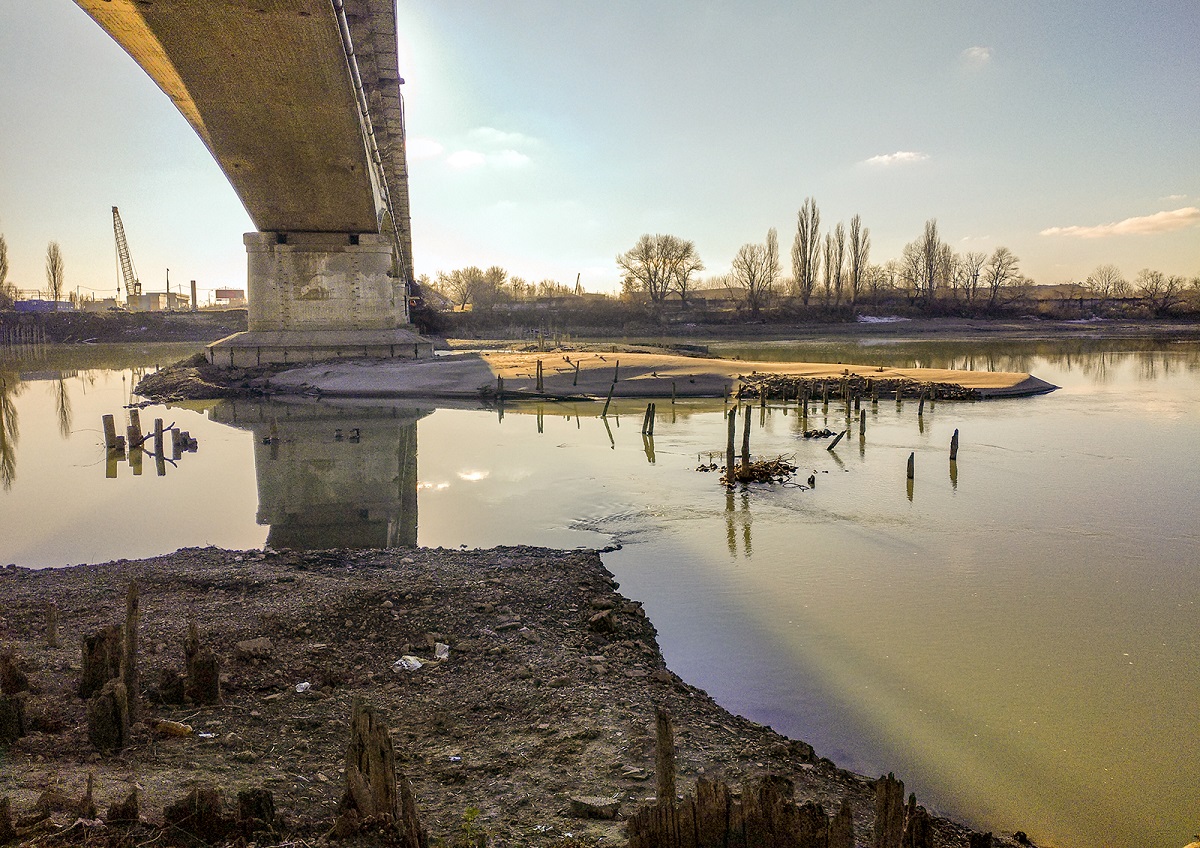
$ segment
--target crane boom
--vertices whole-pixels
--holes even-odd
[[[115,205],[112,209],[114,230],[117,256],[127,295],[141,295],[141,285],[137,278],[129,251],[121,218],[117,207]]]

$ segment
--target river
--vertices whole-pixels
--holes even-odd
[[[100,416],[114,413],[121,428],[138,374],[188,351],[179,347],[43,349],[0,357],[0,562],[45,567],[157,555],[183,546],[460,545],[621,546],[603,556],[628,596],[644,601],[670,667],[728,708],[813,744],[819,753],[866,775],[895,771],[922,802],[984,830],[1023,830],[1040,843],[1068,846],[1183,845],[1200,826],[1194,776],[1200,772],[1200,534],[1200,417],[1200,346],[1192,342],[1041,342],[724,345],[713,349],[728,356],[1028,371],[1061,387],[1049,396],[975,403],[867,403],[865,433],[856,413],[840,445],[801,437],[802,428],[847,429],[842,405],[814,406],[803,422],[794,404],[753,409],[752,453],[790,457],[801,468],[796,484],[725,493],[714,474],[695,470],[724,448],[723,402],[660,400],[653,440],[639,434],[645,403],[620,403],[605,422],[591,404],[509,405],[502,410],[388,403],[222,402],[142,409],[143,428],[158,418],[189,431],[197,450],[106,463]],[[952,432],[960,432],[960,459],[952,468],[946,455]],[[910,488],[904,469],[911,452],[916,469]]]

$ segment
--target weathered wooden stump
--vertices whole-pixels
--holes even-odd
[[[257,788],[239,792],[237,798],[238,803],[237,824],[239,830],[248,841],[258,832],[274,832],[275,810],[272,793],[265,789]]]
[[[903,848],[933,848],[932,820],[926,809],[916,804],[915,794],[911,794],[909,799],[902,843]]]
[[[674,731],[670,712],[661,707],[656,707],[656,757],[655,762],[656,798],[658,805],[674,805],[676,800]]]
[[[904,832],[905,814],[903,782],[895,778],[893,774],[889,774],[876,780],[876,812],[874,832],[873,848],[901,848]]]
[[[350,734],[345,761],[346,789],[339,806],[340,813],[334,827],[333,835],[341,837],[350,836],[369,823],[394,828],[397,844],[405,848],[426,848],[428,838],[418,819],[410,785],[406,777],[397,774],[393,745],[385,723],[361,698],[355,697],[352,703]]]
[[[16,840],[17,834],[12,818],[10,797],[6,797],[0,798],[0,846]]]
[[[830,823],[828,843],[829,848],[854,848],[854,831],[852,810],[848,802],[843,800],[838,812]]]
[[[129,742],[130,730],[129,701],[124,682],[117,677],[106,682],[103,688],[88,701],[87,712],[88,737],[94,747],[103,752],[119,751]]]
[[[992,832],[984,833],[971,833],[969,836],[969,848],[993,848],[994,841]]]
[[[136,785],[124,800],[111,804],[105,817],[106,823],[110,825],[120,825],[137,824],[140,820],[140,800]]]
[[[123,647],[123,635],[119,626],[109,625],[92,635],[82,637],[82,669],[79,690],[80,697],[89,698],[101,690],[107,681],[120,676]]]
[[[201,643],[197,626],[194,621],[189,623],[188,635],[185,641],[185,697],[198,704],[217,704],[221,701],[220,680],[220,662],[218,657],[208,646]]]
[[[20,662],[14,651],[8,650],[0,653],[0,693],[8,695],[15,695],[19,693],[29,691],[29,678],[20,666]]]
[[[10,744],[25,735],[24,707],[23,702],[17,695],[0,695],[0,744]]]
[[[194,788],[183,798],[165,807],[163,816],[165,825],[169,828],[173,827],[209,843],[216,843],[223,839],[231,829],[231,822],[223,813],[223,806],[220,790],[214,787],[209,786]]]

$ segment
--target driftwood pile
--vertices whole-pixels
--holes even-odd
[[[730,488],[738,484],[759,483],[784,483],[791,479],[798,467],[790,463],[787,458],[781,456],[772,459],[754,460],[744,464],[737,464],[734,468],[733,478],[729,479],[728,470],[722,467],[721,483]],[[698,467],[701,471],[718,470],[719,466],[712,465]]]
[[[831,399],[842,400],[892,398],[908,397],[915,400],[923,395],[932,400],[978,400],[981,396],[979,392],[954,383],[940,382],[924,382],[902,377],[875,378],[848,374],[838,378],[816,378],[793,375],[752,373],[740,376],[741,386],[738,394],[743,398],[778,399],[784,401],[826,402]]]

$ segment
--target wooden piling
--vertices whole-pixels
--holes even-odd
[[[163,421],[160,417],[154,420],[154,446],[156,473],[157,476],[162,477],[166,475],[166,460],[164,446],[164,434]]]
[[[743,469],[748,469],[750,461],[750,442],[751,410],[748,404],[745,411],[741,451],[741,461]]]
[[[100,691],[108,680],[120,676],[120,664],[123,641],[123,636],[119,627],[114,625],[110,625],[89,636],[84,636],[81,642],[82,656],[82,664],[79,695],[84,698],[88,698]]]
[[[132,434],[129,438],[129,446],[132,447],[136,445],[140,446],[144,439],[142,432],[140,421],[140,414],[138,409],[134,408],[129,410],[129,421],[130,419],[129,429]]]
[[[578,385],[577,384],[580,368],[580,360],[577,358],[574,364],[575,368],[574,367],[573,387]]]
[[[607,414],[612,398],[615,385],[615,381],[610,385],[608,393],[601,415],[602,418],[606,418]]]
[[[655,428],[656,410],[656,404],[652,402],[649,406],[648,431],[649,436],[653,437]]]
[[[536,360],[536,391],[540,393],[543,392],[543,365],[542,360]]]
[[[925,387],[922,387],[920,392],[918,408],[918,417],[922,416],[924,408],[926,396],[926,391]]]
[[[844,436],[845,436],[848,430],[843,430],[837,434],[831,443],[826,447],[827,451],[832,452],[833,450]]]
[[[105,437],[105,447],[109,450],[114,450],[117,446],[117,438],[115,426],[115,419],[112,414],[102,415],[102,420]]]
[[[735,444],[737,416],[737,407],[726,412],[727,422],[726,474],[727,485],[733,486],[735,480]]]
[[[907,479],[912,480],[915,478],[915,452],[911,452],[907,462]]]
[[[950,444],[950,461],[956,463],[959,444],[959,430],[955,429],[952,436]]]
[[[657,804],[661,807],[674,805],[676,800],[675,771],[675,750],[673,724],[670,712],[661,706],[656,708],[656,749],[655,766],[656,796]]]
[[[613,380],[614,385],[618,381],[619,377],[619,358],[615,362]]]
[[[828,381],[822,381],[822,403],[823,407],[827,412],[829,403],[830,390]]]
[[[859,431],[860,435],[865,434],[866,422],[866,410],[860,410],[859,417]]]
[[[504,380],[503,376],[497,375],[497,383],[496,392],[498,400],[502,401],[504,396]]]
[[[676,402],[676,382],[672,381],[672,388],[671,403],[673,407]]]
[[[903,782],[895,778],[890,772],[886,777],[879,778],[876,782],[876,803],[873,848],[901,848],[905,821],[904,788]]]
[[[189,699],[198,704],[217,704],[221,701],[220,678],[220,662],[218,656],[208,646],[201,643],[198,629],[194,621],[189,622],[187,637],[185,641],[185,693]]]

